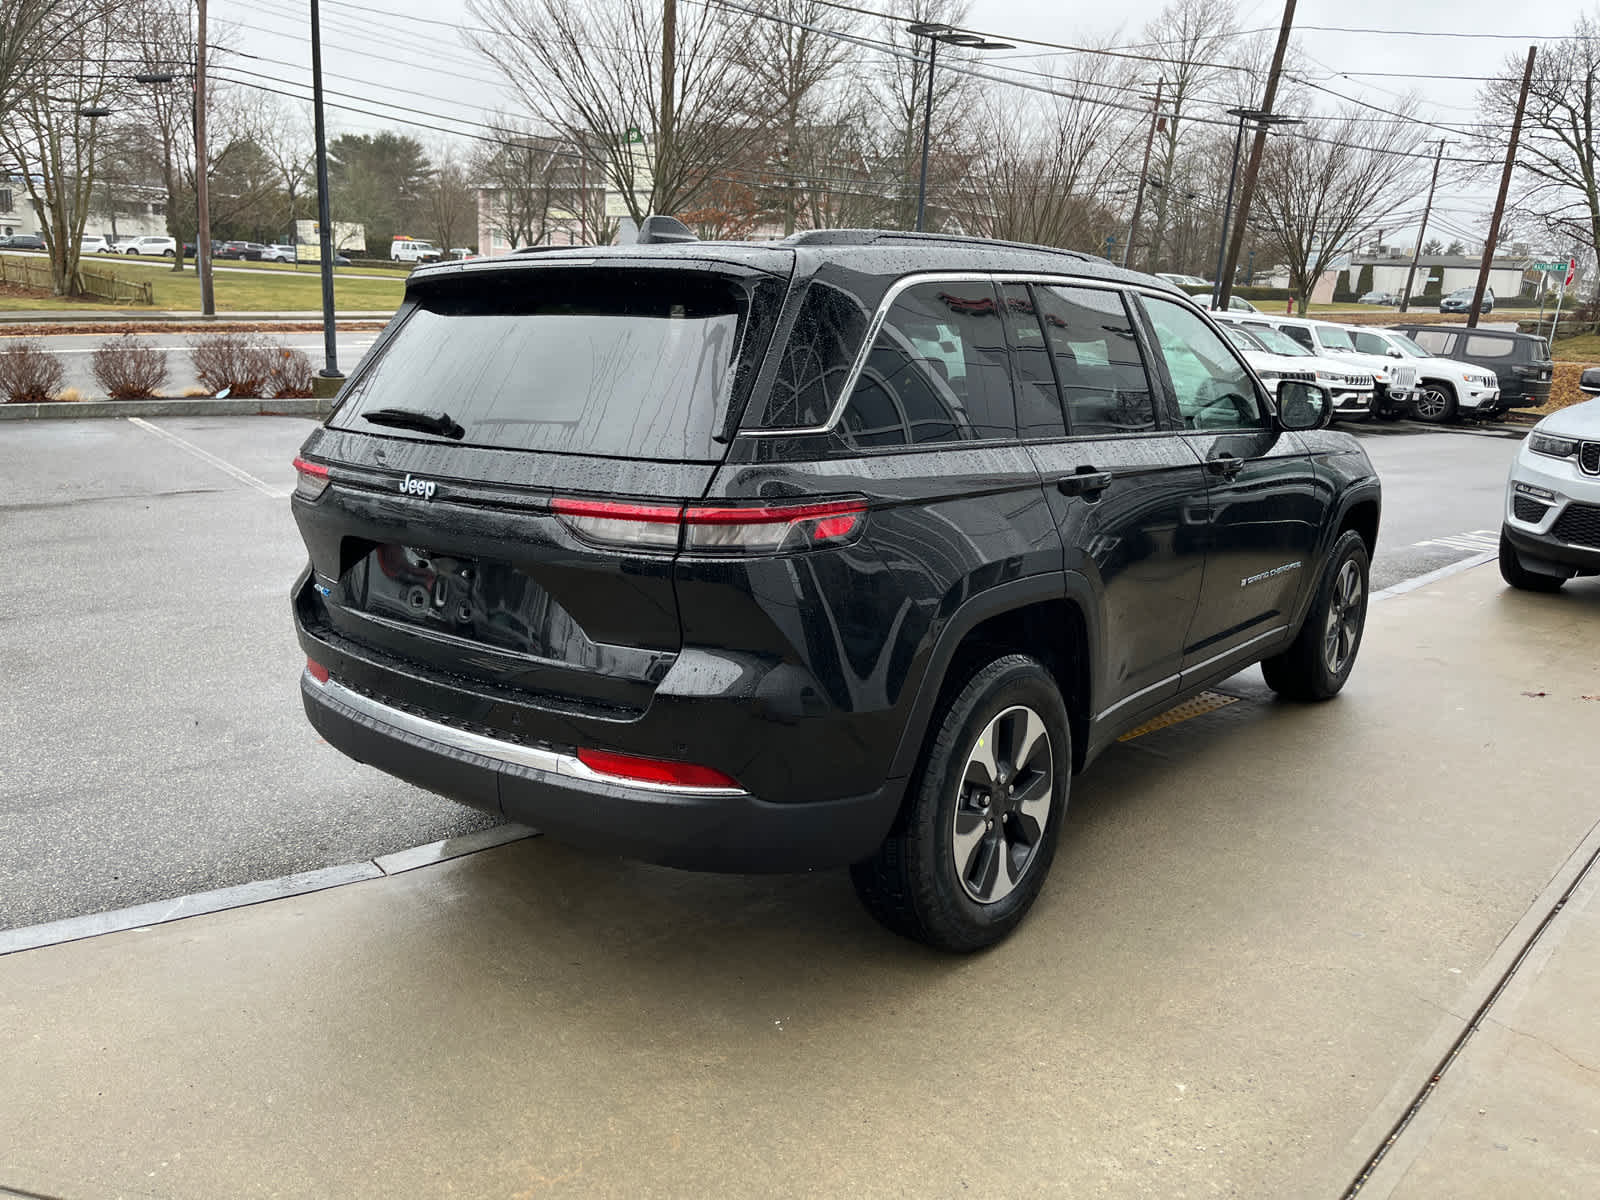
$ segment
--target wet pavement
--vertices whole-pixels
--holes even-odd
[[[1589,652],[1600,615],[1600,580],[1572,584],[1556,597],[1509,592],[1486,566],[1374,603],[1360,665],[1341,698],[1320,706],[1277,703],[1247,673],[1226,685],[1239,701],[1115,747],[1077,781],[1050,881],[1030,918],[1007,944],[968,959],[938,956],[881,931],[856,905],[843,872],[772,878],[693,875],[607,859],[536,839],[348,887],[0,957],[1,1186],[39,1195],[373,1195],[1346,1196],[1454,1045],[1461,1051],[1372,1175],[1363,1196],[1595,1195],[1600,934],[1588,866],[1600,844],[1591,772],[1600,666]]]

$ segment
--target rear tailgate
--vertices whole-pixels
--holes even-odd
[[[527,704],[574,715],[627,720],[644,712],[682,643],[672,574],[682,508],[703,495],[726,449],[725,436],[764,347],[784,284],[765,274],[608,270],[543,270],[447,279],[435,290],[408,293],[408,306],[350,386],[338,412],[303,446],[302,486],[292,507],[311,556],[311,576],[296,602],[305,636],[345,650],[373,688],[396,700],[501,728],[523,721],[516,710]],[[620,545],[603,521],[605,504],[626,504],[634,516]]]

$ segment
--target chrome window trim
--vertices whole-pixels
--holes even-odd
[[[1129,290],[1129,284],[1091,278],[1024,271],[980,272],[934,272],[913,273],[898,279],[889,287],[875,312],[832,409],[824,422],[816,426],[763,429],[739,429],[737,437],[792,437],[827,434],[833,431],[840,421],[869,358],[888,313],[899,296],[910,287],[925,283],[989,282],[992,286],[1008,283],[1036,284],[1043,286],[1071,286],[1094,287],[1121,293]],[[937,443],[939,449],[967,443]],[[1014,437],[993,439],[1009,443]],[[1153,289],[1154,294],[1171,295]]]
[[[624,779],[595,772],[575,756],[544,748],[492,738],[424,718],[380,702],[345,687],[333,680],[320,682],[306,670],[302,677],[331,701],[400,732],[509,765],[613,787],[661,794],[701,797],[745,797],[750,794],[741,788],[680,786]]]

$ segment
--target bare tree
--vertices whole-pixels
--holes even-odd
[[[452,141],[441,141],[434,148],[430,156],[435,165],[433,173],[425,188],[428,221],[434,244],[447,251],[465,240],[477,241],[477,202],[469,167],[463,160],[459,145]]]
[[[18,64],[18,73],[9,90],[16,100],[0,128],[0,144],[17,163],[27,191],[41,218],[41,231],[50,257],[53,289],[57,295],[77,295],[83,291],[79,267],[80,241],[94,193],[101,130],[98,122],[119,104],[124,80],[112,67],[121,50],[120,31],[110,9],[100,9],[79,15],[64,31],[58,29],[40,56]]]
[[[906,31],[906,23],[961,25],[967,14],[966,0],[912,0],[901,16],[886,19],[874,36],[889,49],[866,80],[868,103],[874,110],[868,128],[877,137],[872,156],[877,160],[879,181],[890,206],[886,222],[906,229],[914,225],[919,182],[923,126],[929,85],[928,42]],[[942,222],[936,209],[952,196],[947,185],[962,178],[970,158],[970,123],[966,118],[978,83],[973,76],[948,67],[971,67],[972,56],[948,45],[940,49],[934,70],[929,169],[929,228],[938,228]]]
[[[689,206],[726,163],[741,160],[766,135],[773,105],[748,65],[749,20],[714,5],[662,5],[647,0],[472,0],[470,11],[496,34],[471,34],[477,49],[500,68],[537,120],[568,144],[589,146],[611,189],[620,193],[635,222],[652,213],[672,213]],[[667,54],[662,13],[674,13],[675,31]]]
[[[543,243],[554,225],[569,220],[579,223],[578,210],[583,201],[582,166],[575,151],[557,138],[537,133],[526,120],[502,116],[496,120],[496,144],[482,144],[472,173],[488,195],[490,235],[505,239],[513,248]],[[488,253],[490,248],[480,246],[480,251]]]
[[[102,8],[98,0],[7,0],[0,8],[0,123],[4,122],[21,102],[37,88],[42,78],[37,69],[39,63],[52,57],[60,45],[74,36]]]
[[[765,9],[770,19],[756,21],[751,29],[750,68],[759,86],[774,99],[777,146],[769,164],[776,177],[774,190],[782,211],[785,234],[795,232],[798,211],[804,206],[809,178],[801,169],[803,154],[800,144],[814,125],[827,119],[830,104],[829,85],[852,50],[850,43],[817,30],[824,28],[848,34],[855,28],[854,15],[821,5],[818,0],[777,0]]]
[[[1564,251],[1577,250],[1582,258],[1600,248],[1600,166],[1597,162],[1597,105],[1600,101],[1600,21],[1590,14],[1579,15],[1570,39],[1544,45],[1536,58],[1518,151],[1518,164],[1531,179],[1511,211],[1534,218]],[[1514,66],[1508,59],[1504,76],[1487,84],[1479,95],[1485,118],[1504,129],[1512,122],[1525,62],[1519,53]],[[1503,154],[1505,133],[1486,131],[1480,145],[1488,159]]]
[[[1164,78],[1163,111],[1151,172],[1164,185],[1156,189],[1153,225],[1146,251],[1147,270],[1154,271],[1161,265],[1176,180],[1182,173],[1180,161],[1183,136],[1195,105],[1207,99],[1220,81],[1232,73],[1217,64],[1229,61],[1237,39],[1237,15],[1233,0],[1174,0],[1144,29],[1147,40],[1160,43],[1164,57],[1171,61],[1149,65]]]
[[[977,141],[981,147],[971,169],[967,204],[957,210],[964,227],[983,236],[1100,251],[1106,231],[1120,224],[1107,199],[1119,190],[1126,191],[1126,166],[1139,131],[1131,115],[1107,103],[1127,75],[1119,60],[1083,55],[1064,63],[1056,94],[1005,93],[988,97]]]
[[[1413,202],[1420,172],[1423,127],[1405,122],[1378,125],[1366,122],[1363,109],[1346,105],[1337,115],[1317,121],[1315,135],[1276,135],[1270,140],[1263,161],[1255,212],[1290,273],[1290,287],[1303,314],[1316,283],[1337,256],[1350,250],[1362,236],[1379,227],[1392,212]],[[1411,115],[1413,104],[1407,100],[1396,109],[1402,117]]]

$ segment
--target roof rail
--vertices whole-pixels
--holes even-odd
[[[786,244],[807,246],[852,245],[862,246],[901,242],[953,243],[981,247],[1001,247],[1064,255],[1083,261],[1104,262],[1097,256],[1064,248],[1037,244],[956,234],[869,229],[822,229],[798,232],[783,240]]]

